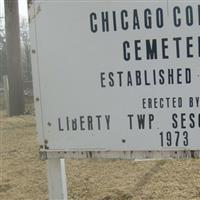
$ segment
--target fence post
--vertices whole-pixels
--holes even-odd
[[[6,112],[7,115],[8,113],[8,116],[10,112],[9,103],[9,87],[8,76],[6,75],[3,76],[3,81],[4,95],[4,104]]]
[[[54,158],[52,159],[47,159],[48,176],[48,180],[49,200],[67,200],[67,189],[66,180],[65,165],[65,161],[64,159]]]

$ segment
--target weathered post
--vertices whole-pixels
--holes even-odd
[[[55,158],[53,159],[48,159],[47,161],[48,177],[48,181],[49,199],[51,200],[58,199],[63,200],[67,200],[67,190],[66,181],[65,164],[65,160],[63,159]]]

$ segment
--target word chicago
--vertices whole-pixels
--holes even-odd
[[[90,22],[90,29],[92,33],[102,32],[106,33],[107,32],[116,31],[123,30],[121,31],[134,30],[148,29],[160,28],[158,29],[164,28],[165,24],[166,14],[167,16],[167,9],[159,8],[154,10],[147,8],[142,10],[134,9],[123,9],[118,11],[112,10],[114,11],[107,11],[93,12],[89,14]],[[172,14],[173,16],[172,21],[172,25],[177,28],[183,25],[190,26],[196,25],[200,26],[200,5],[194,6],[188,5],[184,7],[176,6],[172,7]]]

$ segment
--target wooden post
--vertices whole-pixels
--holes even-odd
[[[19,19],[18,0],[4,0],[5,4],[5,16],[6,38],[7,60],[8,82],[9,80],[9,116],[25,114],[24,113],[24,99],[23,84],[22,77],[20,49],[20,38]]]
[[[67,188],[66,181],[65,164],[65,160],[63,159],[55,158],[52,159],[47,159],[48,177],[48,184],[49,200],[67,200]]]

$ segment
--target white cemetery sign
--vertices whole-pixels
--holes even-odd
[[[199,90],[200,80],[200,4],[194,1],[190,2],[168,1],[130,1],[126,2],[106,1],[37,1],[33,4],[35,12],[30,16],[31,24],[32,47],[37,52],[33,57],[33,69],[35,96],[39,98],[36,104],[39,127],[40,144],[43,145],[45,140],[48,141],[47,147],[51,150],[73,151],[96,150],[104,151],[108,150],[113,151],[148,150],[179,149],[198,149],[200,141],[200,114],[199,110],[200,100]]]

